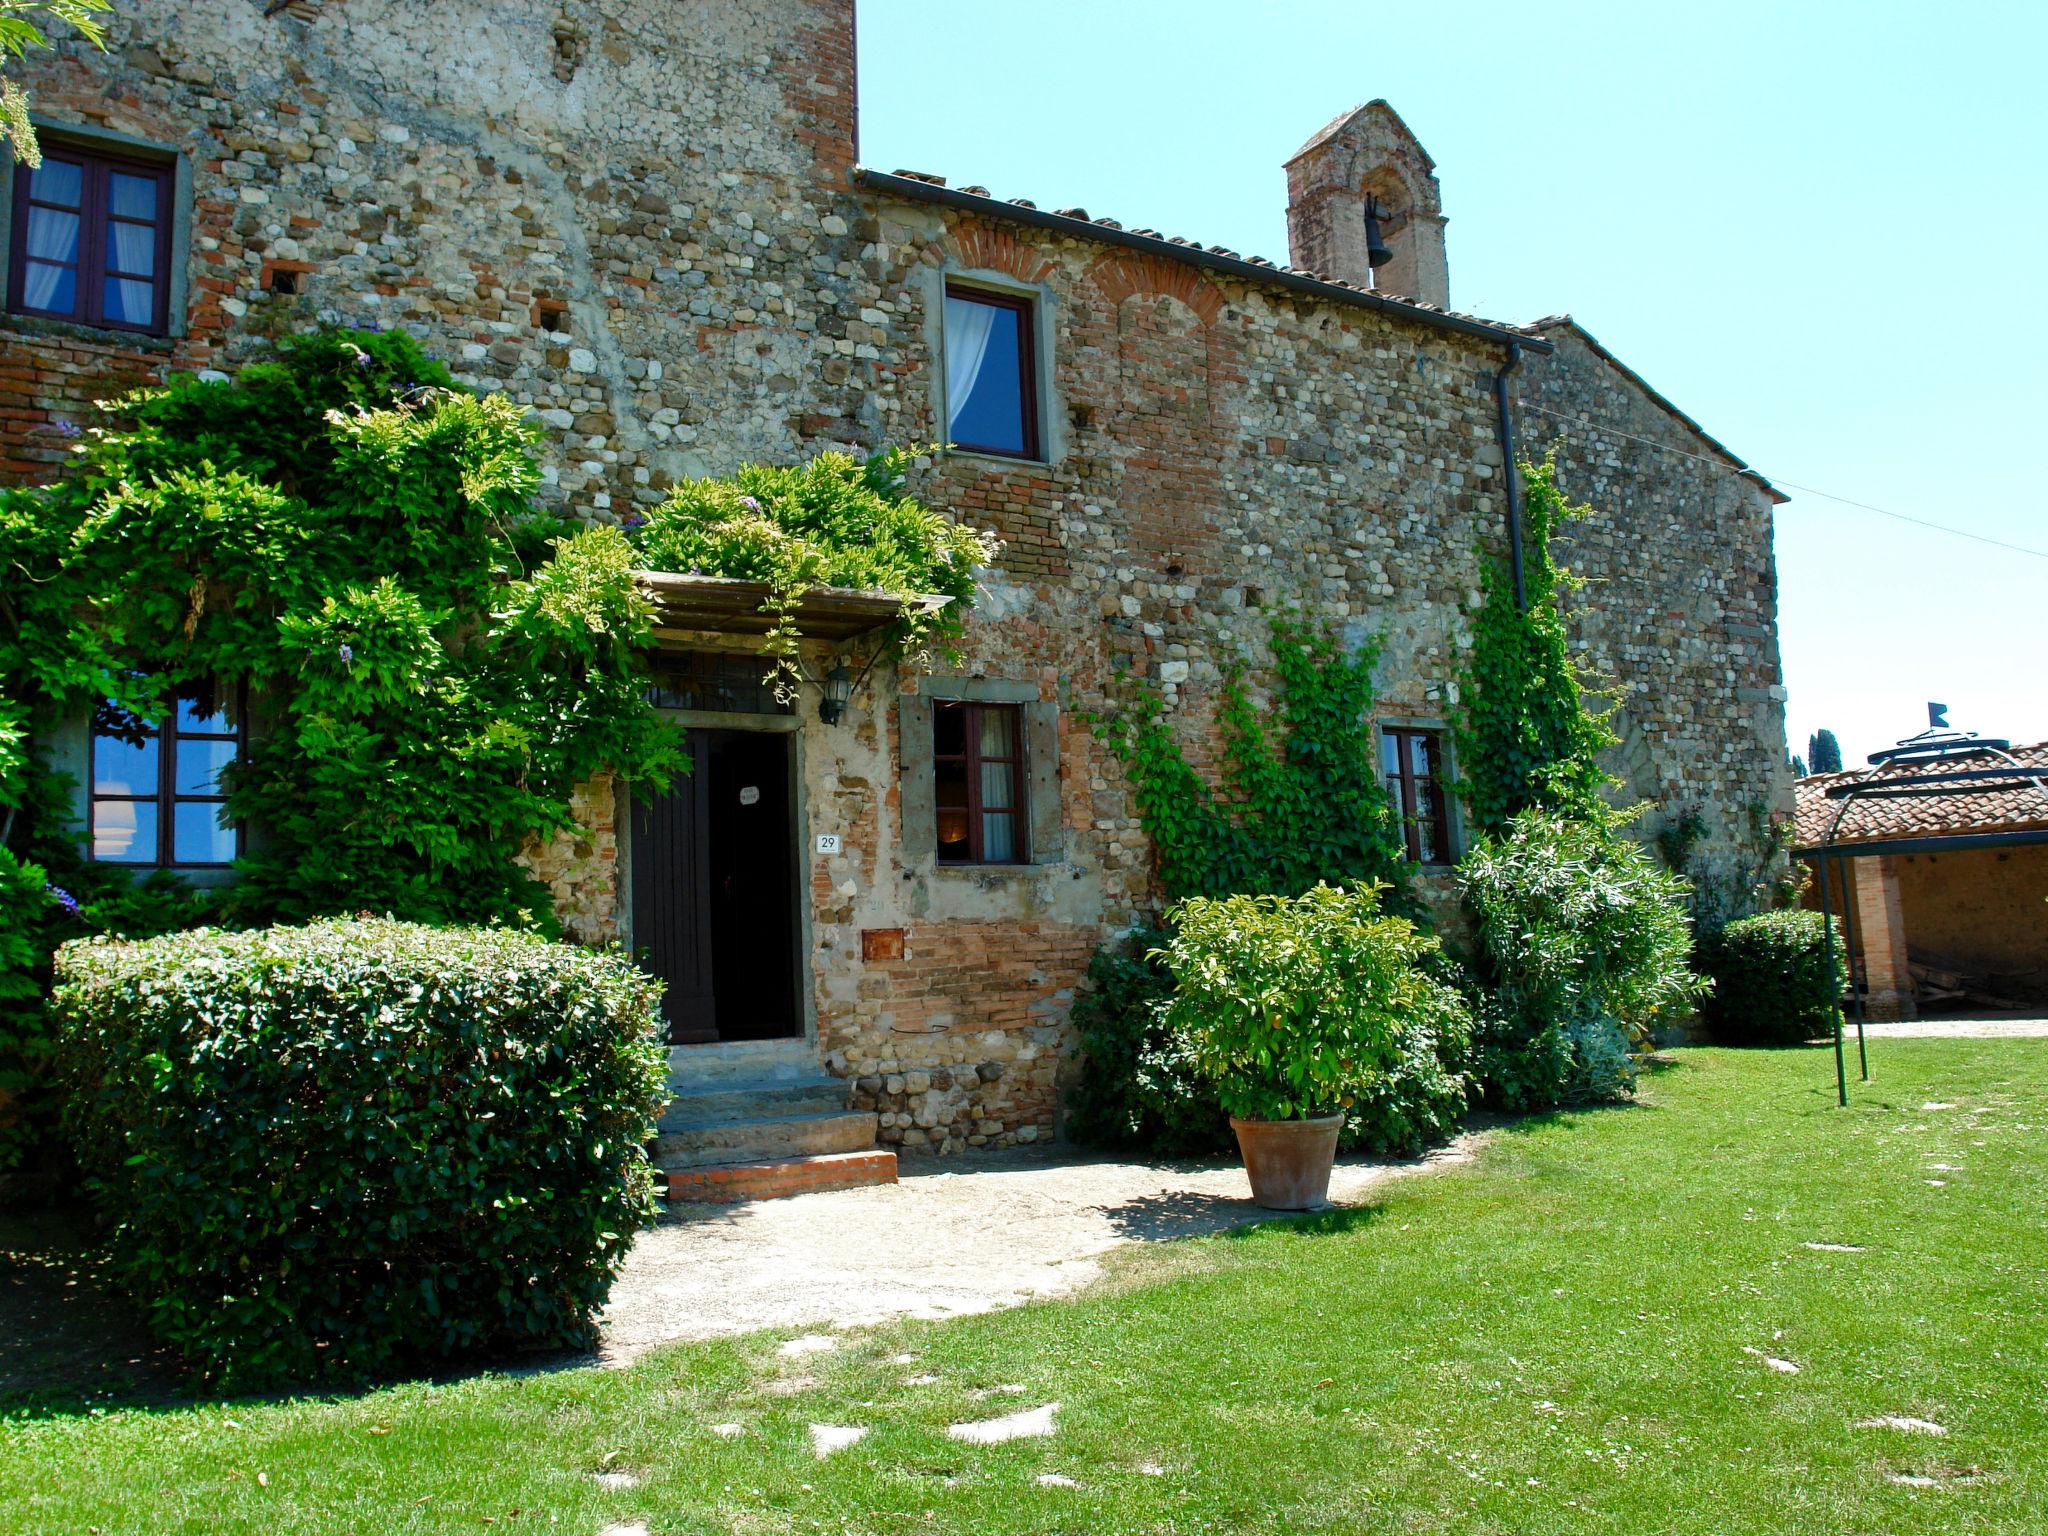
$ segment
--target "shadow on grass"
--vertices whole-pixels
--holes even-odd
[[[0,1420],[77,1413],[112,1407],[165,1405],[183,1397],[175,1356],[151,1337],[138,1308],[109,1282],[91,1222],[69,1212],[0,1215]]]
[[[1309,1237],[1331,1237],[1355,1234],[1370,1229],[1385,1217],[1385,1206],[1379,1202],[1362,1205],[1333,1206],[1323,1210],[1292,1215],[1275,1212],[1264,1212],[1265,1220],[1231,1229],[1225,1235],[1234,1242],[1260,1236]]]
[[[342,1402],[408,1382],[450,1383],[486,1374],[537,1375],[596,1366],[601,1359],[594,1349],[481,1352],[469,1358],[356,1382],[315,1382],[263,1392],[217,1394],[183,1369],[176,1352],[152,1338],[139,1305],[111,1282],[93,1223],[80,1213],[40,1211],[26,1214],[0,1213],[0,1424],[75,1418],[116,1410],[169,1411],[281,1402],[292,1398]]]

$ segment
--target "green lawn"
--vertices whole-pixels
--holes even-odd
[[[1394,1183],[1375,1207],[1136,1252],[1088,1297],[944,1324],[907,1324],[850,1338],[837,1353],[783,1359],[774,1336],[671,1348],[624,1372],[581,1371],[396,1387],[353,1400],[79,1412],[23,1409],[0,1427],[0,1529],[42,1532],[373,1532],[545,1527],[580,1533],[636,1518],[656,1532],[1712,1532],[2042,1532],[2048,1515],[2048,1041],[1875,1041],[1875,1081],[1840,1112],[1823,1054],[1686,1051],[1645,1085],[1640,1106],[1549,1118],[1501,1132],[1477,1166]],[[1059,1402],[1057,1436],[980,1448],[947,1440],[946,1424]],[[866,1440],[821,1462],[810,1451],[809,1424],[870,1425]],[[1934,1420],[1945,1437],[1855,1426],[1883,1414]],[[601,1486],[600,1469],[634,1474],[633,1487]]]

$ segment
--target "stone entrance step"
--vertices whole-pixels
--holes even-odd
[[[662,1135],[695,1127],[782,1116],[798,1116],[847,1110],[848,1086],[843,1080],[820,1074],[809,1080],[718,1081],[702,1084],[672,1084],[673,1099],[657,1125]]]
[[[848,1108],[849,1084],[821,1070],[814,1045],[802,1039],[681,1046],[670,1051],[671,1102],[658,1123],[652,1158],[667,1180],[669,1198],[729,1202],[896,1180],[895,1154],[877,1148],[878,1114]]]
[[[872,1149],[792,1158],[676,1168],[665,1171],[667,1197],[671,1202],[728,1203],[781,1197],[820,1191],[896,1183],[898,1162],[893,1151]]]
[[[867,1150],[876,1146],[877,1113],[843,1110],[785,1115],[781,1114],[681,1125],[658,1134],[653,1155],[657,1166],[666,1169]]]

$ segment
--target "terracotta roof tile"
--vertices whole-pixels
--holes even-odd
[[[1857,800],[1850,802],[1834,838],[1837,845],[1895,838],[1947,836],[2048,828],[2048,794],[2030,787],[1998,788],[1956,794]],[[1892,763],[1879,768],[1866,767],[1800,779],[1795,786],[1797,814],[1796,845],[1802,848],[1818,846],[1843,802],[1826,796],[1827,789],[1849,782],[1909,779],[1922,765]],[[2030,767],[2041,769],[2043,782],[2048,784],[2048,742],[2013,746],[2011,756]],[[1948,761],[1943,767],[1986,769],[2002,766],[2001,760],[1987,751],[1972,758]]]
[[[1027,199],[997,199],[978,186],[951,189],[942,175],[903,169],[889,174],[858,167],[855,181],[869,189],[964,207],[974,205],[994,217],[1023,212],[1025,222],[1043,225],[1062,224],[1062,232],[1079,237],[1111,238],[1114,243],[1150,242],[1197,265],[1230,271],[1243,278],[1246,268],[1259,268],[1291,280],[1294,286],[1310,285],[1325,296],[1408,316],[1446,328],[1484,335],[1498,341],[1515,341],[1531,351],[1548,352],[1554,347],[1536,328],[1494,321],[1255,256],[1242,256],[1225,248],[1147,228],[1127,229],[1114,219],[1090,216],[1085,208],[1065,208],[1046,215]]]

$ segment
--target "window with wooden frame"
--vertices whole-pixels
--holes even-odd
[[[947,284],[944,297],[943,341],[948,440],[953,446],[973,452],[1028,459],[1041,458],[1033,304],[1031,299]]]
[[[91,857],[98,861],[157,868],[217,868],[231,863],[241,853],[241,831],[225,820],[220,773],[240,756],[246,746],[244,711],[195,687],[181,692],[169,716],[154,728],[108,703],[95,713],[91,744],[89,823]]]
[[[934,792],[937,859],[944,864],[1005,864],[1027,862],[1024,824],[1022,723],[1020,707],[1014,704],[936,701],[932,705]]]
[[[169,330],[173,172],[171,164],[106,155],[46,137],[40,167],[16,167],[7,299],[10,312],[157,335]]]
[[[1400,819],[1408,859],[1422,864],[1445,865],[1454,862],[1449,829],[1442,735],[1441,731],[1390,727],[1382,729],[1382,777]]]

